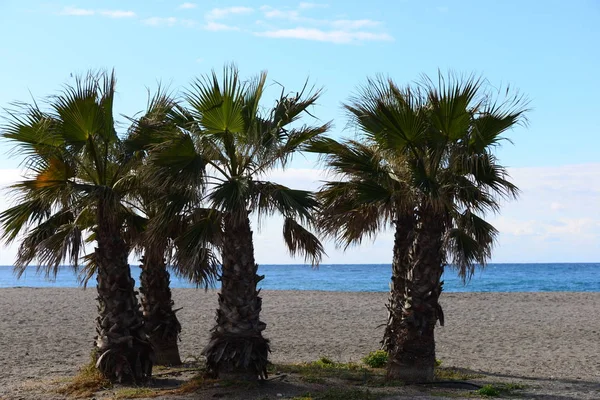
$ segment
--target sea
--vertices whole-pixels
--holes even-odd
[[[443,276],[444,292],[600,292],[600,263],[541,263],[537,264],[489,264],[484,268],[478,267],[470,280],[464,282],[451,267],[447,267]],[[260,288],[267,290],[305,290],[359,292],[385,292],[389,290],[389,282],[391,275],[391,266],[387,264],[325,264],[313,269],[310,265],[259,265],[259,274],[266,276],[259,284]],[[80,287],[76,275],[69,267],[61,268],[55,279],[48,279],[42,274],[36,274],[36,267],[28,267],[23,275],[17,279],[11,266],[0,266],[0,288],[21,287]],[[196,288],[195,284],[190,283],[171,274],[171,288]],[[132,265],[132,276],[139,282],[140,268]],[[88,282],[88,287],[96,286],[95,276]]]

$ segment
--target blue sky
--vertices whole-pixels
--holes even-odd
[[[98,68],[115,68],[118,80],[117,112],[128,116],[144,109],[148,89],[154,89],[159,81],[177,91],[194,77],[234,61],[246,77],[266,69],[270,79],[280,82],[289,90],[298,90],[306,79],[326,89],[313,113],[322,120],[334,120],[333,136],[350,135],[340,104],[369,76],[385,73],[401,84],[408,84],[424,74],[434,75],[437,70],[481,74],[497,87],[509,84],[521,91],[532,101],[528,127],[519,127],[508,133],[515,145],[505,144],[497,153],[523,191],[520,201],[507,204],[499,216],[489,216],[502,232],[493,260],[499,262],[600,261],[600,126],[597,117],[600,106],[600,52],[596,51],[600,40],[600,1],[556,1],[375,1],[363,2],[333,1],[316,2],[274,1],[185,1],[165,0],[127,1],[2,1],[0,5],[0,53],[3,61],[0,65],[0,107],[6,107],[11,101],[42,97],[54,93],[75,74]],[[375,243],[366,243],[343,254],[329,245],[327,262],[390,262],[392,236],[384,232]],[[297,263],[285,253],[276,220],[267,221],[255,238],[258,263]],[[316,188],[323,174],[311,159],[297,158],[291,171],[274,174],[289,185]],[[5,185],[17,178],[19,160],[5,156],[10,147],[0,142],[0,185]],[[12,264],[14,248],[0,249],[0,264]],[[6,196],[0,198],[0,209],[7,205]]]

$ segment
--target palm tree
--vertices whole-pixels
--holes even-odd
[[[134,238],[132,244],[141,255],[140,298],[147,334],[155,352],[155,365],[181,365],[178,343],[181,326],[176,314],[170,288],[170,274],[167,268],[167,261],[178,261],[178,256],[172,257],[172,251],[178,247],[180,252],[185,254],[183,261],[188,261],[189,265],[178,263],[172,266],[177,275],[184,277],[198,285],[207,286],[213,282],[218,270],[218,262],[211,247],[197,244],[183,248],[184,236],[187,230],[197,217],[197,213],[189,206],[197,193],[173,182],[167,187],[153,187],[147,183],[153,180],[148,178],[153,174],[152,165],[149,161],[152,147],[160,143],[165,138],[178,133],[178,129],[169,116],[178,103],[160,89],[150,100],[146,114],[139,118],[132,120],[132,125],[125,143],[129,153],[140,160],[135,171],[136,189],[131,198],[132,209],[138,211],[136,215],[130,216],[129,220],[134,221],[136,216],[143,220],[141,234]]]
[[[15,268],[20,275],[33,260],[39,264],[38,271],[45,271],[47,275],[55,274],[62,263],[67,262],[77,269],[85,238],[96,243],[95,250],[85,258],[97,271],[98,310],[95,345],[97,352],[96,366],[108,378],[114,381],[145,381],[151,374],[153,353],[144,331],[144,325],[127,259],[130,251],[126,238],[130,232],[124,230],[124,216],[130,214],[124,201],[131,188],[130,172],[137,161],[125,155],[122,141],[116,131],[113,110],[115,87],[114,73],[90,73],[85,77],[77,78],[75,85],[68,85],[57,95],[49,98],[47,111],[42,110],[37,104],[19,104],[9,112],[10,117],[1,135],[14,143],[15,149],[25,155],[25,179],[12,187],[18,198],[18,204],[0,214],[0,222],[4,228],[3,241],[14,242],[20,233],[24,235],[19,247]]]
[[[406,161],[403,157],[391,152],[384,152],[373,143],[368,144],[353,140],[338,141],[328,138],[320,138],[312,143],[308,150],[321,154],[324,161],[338,179],[324,184],[318,194],[323,206],[319,213],[319,226],[323,233],[335,240],[337,246],[346,249],[351,245],[359,245],[365,237],[375,239],[377,233],[389,227],[394,228],[394,240],[392,262],[392,273],[388,303],[388,319],[382,344],[384,349],[390,351],[392,346],[392,332],[401,319],[400,307],[406,287],[406,272],[410,264],[409,252],[413,243],[416,220],[414,213],[415,201],[414,189],[410,185]]]
[[[525,110],[523,97],[506,92],[507,98],[501,102],[484,85],[484,81],[470,77],[463,79],[452,76],[447,80],[440,75],[437,85],[427,78],[415,87],[400,88],[389,79],[372,80],[345,106],[365,143],[322,141],[313,145],[312,150],[323,154],[331,169],[341,177],[340,181],[327,183],[320,194],[323,204],[321,227],[342,242],[347,244],[358,242],[363,235],[372,235],[391,222],[395,225],[395,235],[390,296],[388,304],[389,316],[382,344],[389,353],[388,378],[409,381],[433,380],[435,359],[434,327],[438,319],[443,326],[444,318],[439,299],[442,289],[441,276],[446,265],[452,264],[464,279],[470,277],[476,264],[485,265],[498,232],[481,217],[488,211],[499,211],[499,199],[516,197],[518,190],[508,179],[507,170],[498,164],[493,152],[494,146],[502,139],[501,134],[522,120]]]
[[[146,193],[138,198],[140,210],[144,212],[146,220],[146,231],[139,236],[136,245],[142,255],[140,262],[140,299],[147,334],[155,352],[155,365],[176,365],[181,364],[178,346],[179,335],[181,327],[174,308],[170,287],[170,274],[166,266],[172,262],[176,263],[170,266],[175,273],[199,286],[203,285],[207,287],[214,282],[220,264],[210,244],[203,246],[197,243],[192,246],[181,247],[188,229],[197,219],[197,212],[189,215],[176,191],[157,197],[156,193]],[[177,262],[179,258],[186,258],[189,264]],[[169,219],[164,218],[165,212],[168,208]],[[179,208],[179,212],[173,212],[173,208]],[[178,257],[182,252],[186,256]],[[216,240],[216,233],[212,240]]]
[[[212,331],[210,341],[203,351],[207,359],[208,369],[214,373],[233,373],[253,377],[265,377],[270,342],[261,335],[267,325],[260,320],[261,303],[257,283],[264,278],[257,275],[250,218],[253,212],[260,218],[277,212],[284,216],[283,236],[291,254],[301,253],[313,264],[318,263],[323,253],[322,244],[302,225],[311,226],[318,204],[312,192],[292,189],[264,179],[271,169],[285,166],[293,154],[329,128],[328,124],[313,127],[294,124],[319,97],[319,91],[286,95],[283,91],[273,107],[265,112],[259,105],[265,89],[266,72],[244,83],[239,80],[237,68],[226,66],[221,82],[215,73],[194,81],[185,96],[187,106],[173,116],[182,130],[182,136],[175,136],[155,149],[151,163],[162,167],[153,173],[158,184],[171,184],[169,170],[176,171],[178,183],[187,182],[203,194],[203,202],[209,206],[210,212],[200,212],[202,224],[190,228],[185,240],[189,243],[215,243],[220,250],[222,263],[221,283],[215,327]],[[192,173],[194,164],[199,171],[206,166],[207,175]],[[215,242],[210,236],[219,231],[222,238]],[[178,251],[178,258],[182,261],[186,256]]]

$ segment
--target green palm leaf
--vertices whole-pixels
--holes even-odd
[[[306,262],[310,262],[312,266],[318,265],[325,253],[322,245],[316,236],[307,230],[291,218],[286,218],[284,222],[283,235],[285,242],[290,252],[294,256],[297,254],[303,255]]]

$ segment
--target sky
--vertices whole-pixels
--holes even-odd
[[[0,1],[0,110],[10,106],[10,102],[38,100],[58,92],[65,83],[73,82],[73,75],[100,69],[114,69],[118,80],[115,110],[118,115],[132,116],[144,109],[148,94],[160,84],[178,93],[193,79],[234,62],[243,77],[251,77],[267,69],[271,91],[264,106],[283,85],[288,92],[299,91],[306,81],[324,91],[312,113],[321,121],[333,121],[332,137],[347,137],[353,135],[341,106],[368,78],[382,73],[401,85],[411,84],[424,74],[435,76],[437,71],[479,74],[495,87],[512,86],[531,100],[527,126],[518,126],[507,133],[513,144],[506,142],[496,153],[522,191],[519,200],[505,204],[499,214],[487,217],[501,232],[491,262],[600,262],[600,124],[598,120],[600,81],[600,0],[477,2],[473,1],[395,0],[299,2],[295,1],[178,1],[174,0],[114,1],[50,1],[6,0]],[[344,252],[327,242],[325,263],[390,263],[393,239],[389,231]],[[281,219],[272,218],[254,226],[257,263],[302,263],[288,255],[281,238]],[[292,187],[316,190],[326,175],[312,157],[297,156],[287,171],[274,171],[270,176]],[[0,140],[0,188],[20,179],[20,160],[10,154],[10,145]],[[0,265],[13,264],[16,248],[0,246]],[[0,193],[0,211],[10,205],[11,197],[4,191]]]

